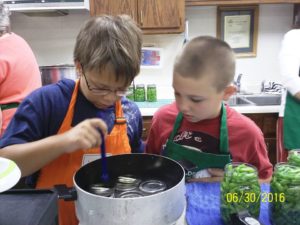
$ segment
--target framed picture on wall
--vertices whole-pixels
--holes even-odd
[[[257,46],[258,26],[258,17],[259,9],[258,5],[251,5],[247,6],[219,6],[217,9],[217,37],[227,42],[232,48],[236,54],[237,57],[256,57]]]
[[[161,68],[162,66],[162,48],[147,47],[143,47],[142,49],[142,53],[141,68]]]

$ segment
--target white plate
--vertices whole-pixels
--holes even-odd
[[[3,192],[13,187],[19,180],[21,176],[21,172],[16,163],[11,160],[5,158],[1,158],[0,156],[0,192]]]

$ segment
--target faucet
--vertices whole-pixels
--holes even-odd
[[[234,80],[234,84],[237,88],[237,93],[240,93],[241,89],[241,79],[243,75],[244,74],[239,74],[236,80],[235,82]]]
[[[267,81],[263,80],[261,83],[261,93],[264,93],[265,91],[265,82]]]

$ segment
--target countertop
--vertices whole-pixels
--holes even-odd
[[[169,99],[160,99],[156,102],[136,102],[136,103],[140,109],[142,116],[153,116],[153,115],[160,107],[164,105],[169,104],[175,100]],[[270,105],[266,106],[230,106],[239,112],[244,114],[251,113],[278,113],[280,108],[280,105]]]

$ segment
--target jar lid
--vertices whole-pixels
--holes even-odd
[[[146,86],[143,84],[136,84],[136,88],[144,88]]]
[[[153,194],[159,192],[160,192],[166,189],[166,187],[167,187],[165,183],[159,180],[148,180],[144,181],[140,184],[139,189],[144,192],[148,194]]]
[[[148,84],[147,87],[150,88],[156,88],[156,84]]]
[[[138,180],[138,179],[133,177],[129,175],[125,176],[120,176],[118,177],[118,181],[119,183],[132,184],[137,182]]]
[[[105,185],[101,183],[96,183],[98,184],[92,184],[90,187],[90,192],[94,194],[103,196],[107,197],[111,197],[112,196],[114,191],[113,188],[105,186]]]
[[[126,192],[123,192],[116,196],[116,198],[133,198],[142,197],[144,196],[143,193],[142,193],[139,191],[130,191]]]

